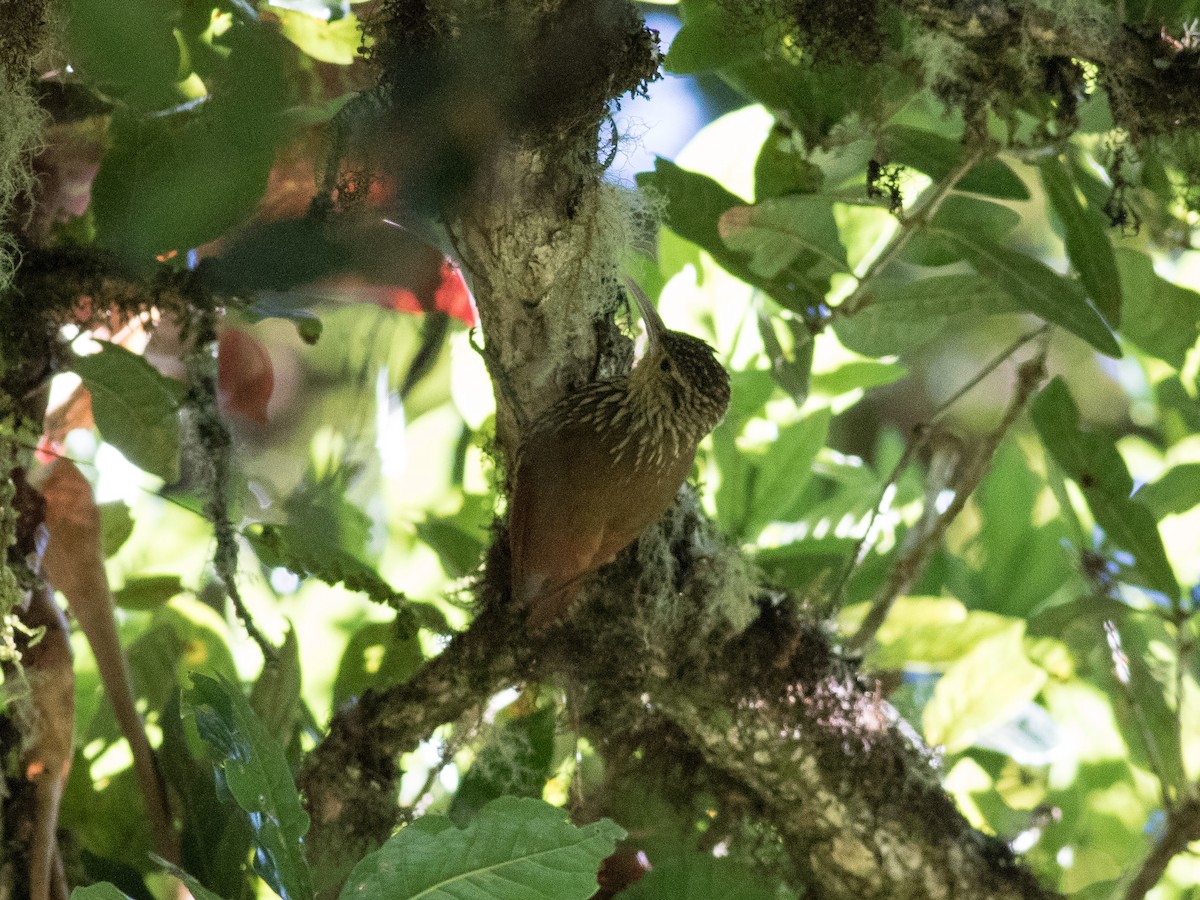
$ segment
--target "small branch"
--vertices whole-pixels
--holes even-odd
[[[855,315],[874,301],[869,289],[882,272],[898,257],[919,230],[930,222],[943,202],[956,185],[983,157],[987,148],[983,142],[974,144],[950,173],[940,181],[933,184],[921,197],[913,213],[901,220],[899,230],[877,258],[873,260],[853,291],[836,309],[836,313],[847,317]]]
[[[929,441],[934,432],[930,427],[941,421],[953,406],[1027,343],[1037,337],[1048,333],[1050,326],[1046,324],[1020,337],[996,356],[949,398],[937,407],[926,422],[916,427],[911,441],[885,481],[880,497],[871,512],[865,529],[833,593],[834,607],[840,606],[846,586],[854,573],[862,563],[872,543],[872,535],[876,519],[886,511],[895,492],[896,483],[914,457]]]
[[[957,480],[954,499],[917,543],[906,551],[892,566],[888,581],[873,600],[867,615],[859,629],[846,644],[848,650],[859,651],[869,644],[883,623],[896,599],[907,591],[923,572],[933,552],[940,544],[948,527],[957,517],[989,468],[992,457],[1004,436],[1023,409],[1044,375],[1045,345],[1039,353],[1020,367],[1016,389],[1000,423],[986,438]]]
[[[1034,339],[1048,334],[1050,327],[1048,323],[1019,337],[990,361],[949,398],[939,405],[929,419],[929,424],[940,422],[954,405],[1015,354],[1020,348]]]
[[[509,638],[519,630],[512,616],[498,603],[483,610],[466,630],[455,637],[448,646],[404,683],[384,691],[367,693],[355,704],[343,708],[332,718],[327,737],[306,757],[298,781],[313,821],[313,830],[307,840],[319,859],[351,853],[356,844],[382,842],[393,828],[399,811],[396,800],[397,756],[414,749],[440,725],[458,720],[466,711],[522,679],[536,677],[533,648],[519,646]]]
[[[1136,870],[1123,895],[1124,900],[1142,900],[1158,884],[1172,859],[1177,855],[1187,850],[1189,843],[1200,840],[1200,798],[1192,796],[1175,806],[1166,808],[1167,823],[1164,832]]]

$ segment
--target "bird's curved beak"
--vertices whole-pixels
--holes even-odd
[[[662,347],[663,337],[667,329],[656,309],[642,290],[631,278],[625,278],[626,282],[636,301],[644,321],[651,347],[655,348]]]

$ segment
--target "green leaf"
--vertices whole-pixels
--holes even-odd
[[[437,553],[447,575],[453,578],[460,578],[476,572],[481,565],[494,513],[490,500],[476,495],[464,495],[462,506],[454,515],[441,518],[430,518],[415,525],[418,536]]]
[[[152,611],[149,624],[127,647],[128,660],[140,707],[151,717],[160,713],[173,699],[181,682],[197,669],[233,677],[237,671],[227,642],[228,628],[222,616],[200,600],[183,593]],[[106,746],[122,738],[110,704],[100,704],[81,732],[80,746],[97,741]]]
[[[764,106],[799,130],[808,148],[823,146],[836,128],[855,114],[868,121],[885,121],[909,101],[919,86],[913,77],[897,68],[862,64],[852,61],[811,65],[807,61],[797,64],[779,54],[756,57],[746,58],[721,68],[719,75],[728,85],[748,99]],[[844,150],[844,133],[835,138],[840,150]],[[870,142],[862,141],[863,149],[870,155]]]
[[[1008,626],[981,640],[965,656],[953,663],[936,685],[933,694],[922,715],[924,733],[931,744],[944,745],[948,753],[957,753],[965,749],[984,732],[1007,721],[1038,694],[1047,678],[1047,672],[1028,660],[1023,649],[1024,621],[1010,620]]]
[[[310,467],[301,483],[283,502],[288,527],[292,529],[295,539],[300,542],[312,553],[320,553],[331,547],[341,548],[355,554],[361,552],[368,542],[372,521],[361,508],[349,499],[350,489],[358,473],[357,467],[347,465],[319,475]]]
[[[775,900],[778,895],[774,889],[763,883],[756,872],[729,859],[719,859],[708,855],[690,854],[654,866],[640,881],[620,892],[620,900],[730,900]]]
[[[1174,30],[1177,22],[1181,29],[1186,28],[1186,23],[1200,15],[1200,5],[1194,0],[1130,0],[1127,9],[1125,21],[1132,23],[1144,23],[1156,28],[1166,28],[1169,34],[1177,34]]]
[[[282,749],[255,715],[238,686],[226,680],[194,674],[188,695],[200,735],[220,757],[219,764],[230,792],[238,804],[248,815],[256,840],[255,870],[283,900],[307,900],[313,896],[309,870],[304,858],[302,840],[309,827],[309,818],[303,808]]]
[[[1109,357],[1120,358],[1121,352],[1109,326],[1089,302],[1077,283],[1056,273],[1039,261],[970,232],[938,231],[946,240],[956,244],[964,257],[980,274],[992,279],[1022,308],[1039,316],[1046,321],[1063,327],[1087,341]]]
[[[457,829],[444,817],[427,815],[395,834],[377,851],[368,855],[355,867],[340,895],[341,900],[460,900],[469,896],[494,900],[528,900],[536,896],[561,900],[588,900],[597,890],[596,874],[602,860],[609,855],[626,832],[607,819],[577,828],[570,823],[565,812],[535,799],[505,798],[490,802],[466,829]]]
[[[1126,313],[1122,322],[1122,334],[1144,351],[1181,370],[1184,366],[1186,355],[1200,337],[1200,294],[1169,281],[1156,274],[1152,260],[1143,253],[1127,249],[1119,249],[1116,256],[1125,302]]]
[[[789,267],[774,278],[762,279],[748,262],[748,255],[729,248],[721,236],[719,225],[722,215],[733,207],[747,205],[743,199],[728,191],[711,178],[681,168],[666,160],[658,158],[654,172],[639,173],[637,180],[640,187],[659,194],[666,199],[665,224],[675,233],[705,250],[725,269],[742,280],[760,287],[785,308],[801,313],[815,302],[822,299],[828,288],[816,275],[808,275],[806,266]]]
[[[755,195],[759,201],[791,194],[814,194],[821,189],[824,179],[824,174],[821,168],[808,160],[804,152],[803,140],[777,123],[764,142],[755,163]]]
[[[1041,391],[1031,407],[1031,416],[1043,442],[1059,466],[1079,484],[1097,523],[1115,544],[1134,555],[1137,569],[1150,586],[1173,601],[1178,597],[1179,587],[1169,562],[1153,514],[1137,500],[1131,498],[1133,483],[1125,463],[1114,443],[1102,435],[1083,431],[1080,426],[1079,410],[1064,381],[1058,376]]]
[[[871,302],[851,317],[837,316],[832,324],[840,341],[850,349],[867,356],[879,356],[904,353],[933,339],[958,316],[1012,313],[1018,311],[1016,304],[992,279],[975,274],[958,274],[932,277],[909,282],[883,281],[871,288]]]
[[[111,557],[121,548],[132,533],[134,524],[128,507],[123,501],[113,501],[98,505],[101,521],[101,542],[103,555],[106,559]]]
[[[182,388],[179,384],[161,375],[143,358],[117,345],[100,341],[101,350],[96,354],[74,357],[72,367],[91,394],[94,420],[104,440],[116,447],[135,465],[172,483],[179,478],[179,428],[178,413]]]
[[[979,534],[971,550],[972,566],[964,568],[960,576],[963,580],[951,589],[955,596],[969,598],[971,608],[1014,616],[1025,616],[1047,599],[1069,578],[1077,577],[1069,548],[1075,533],[1061,516],[1039,524],[1039,500],[1046,488],[1046,480],[1034,470],[1019,441],[1007,440],[996,450],[988,475],[972,497],[982,519]]]
[[[926,174],[936,181],[946,178],[960,163],[966,152],[962,145],[932,132],[905,125],[890,125],[885,130],[882,137],[884,148],[890,162],[909,166]],[[1030,195],[1022,180],[1001,160],[994,158],[982,161],[965,174],[956,185],[957,190],[979,193],[1003,199],[1028,200]]]
[[[106,882],[73,889],[70,895],[70,900],[132,900],[128,896],[112,884]]]
[[[323,324],[319,317],[309,311],[297,308],[288,300],[281,300],[291,295],[258,293],[254,304],[241,307],[241,312],[248,322],[255,323],[271,318],[276,318],[290,321],[295,327],[298,335],[303,342],[310,346],[315,345],[320,339],[323,329]]]
[[[749,482],[753,468],[751,462],[738,446],[737,439],[748,420],[760,414],[775,388],[771,375],[760,371],[732,372],[731,379],[731,403],[725,419],[713,432],[713,453],[721,474],[721,479],[715,497],[718,519],[723,528],[731,534],[741,536],[746,525],[751,486]]]
[[[64,9],[69,58],[72,65],[84,79],[104,92],[142,109],[156,109],[175,104],[181,97],[175,85],[187,72],[181,72],[180,47],[173,31],[172,17],[177,14],[175,4],[161,0],[130,0],[116,4],[101,0],[68,0]]]
[[[809,394],[810,389],[815,342],[803,320],[792,318],[783,319],[781,324],[791,332],[793,349],[791,355],[785,350],[775,330],[775,323],[761,308],[756,315],[759,335],[763,343],[764,351],[771,364],[771,374],[773,379],[792,399],[797,406],[802,406]]]
[[[725,4],[693,0],[681,6],[685,11],[685,22],[673,39],[663,63],[665,70],[679,75],[690,74],[726,66],[762,55],[765,49],[763,36],[755,29],[736,26]]]
[[[301,674],[298,643],[294,629],[290,624],[275,660],[266,663],[251,690],[249,701],[252,710],[270,736],[282,747],[287,747],[294,734],[300,706]]]
[[[235,24],[222,38],[231,50],[214,97],[201,106],[150,119],[128,111],[114,116],[109,135],[111,143],[93,183],[92,196],[98,243],[122,255],[131,263],[148,267],[156,255],[172,250],[186,250],[210,241],[250,216],[263,194],[274,159],[275,146],[284,131],[281,115],[287,96],[283,38],[265,27]]]
[[[1160,412],[1163,433],[1168,437],[1170,443],[1175,443],[1196,432],[1200,432],[1200,404],[1193,395],[1195,389],[1188,390],[1181,377],[1165,377],[1156,384],[1154,390],[1155,400]]]
[[[363,40],[357,17],[352,12],[328,20],[311,15],[306,12],[276,6],[272,11],[280,20],[281,33],[306,54],[316,60],[337,65],[348,66],[354,63]]]
[[[404,683],[415,673],[424,660],[419,637],[415,632],[404,635],[399,635],[393,623],[371,622],[360,627],[351,637],[341,658],[333,687],[332,707],[336,710],[352,698],[360,696],[369,688],[380,690]]]
[[[122,588],[114,592],[113,597],[115,604],[120,608],[134,610],[153,610],[163,605],[185,590],[178,576],[174,575],[151,575],[128,579]]]
[[[871,665],[881,669],[903,669],[914,663],[934,667],[945,667],[964,657],[983,641],[1009,630],[1021,620],[980,611],[968,611],[958,600],[942,597],[905,597],[897,601],[878,633],[871,655]],[[843,624],[847,625],[867,608],[863,606],[845,610]]]
[[[1102,434],[1081,431],[1079,410],[1065,382],[1059,375],[1042,389],[1031,408],[1031,416],[1044,444],[1064,471],[1085,490],[1096,490],[1117,497],[1129,497],[1133,489],[1133,482],[1126,465],[1114,443]]]
[[[245,871],[244,861],[248,859],[253,845],[253,836],[247,817],[232,803],[224,802],[219,794],[213,767],[194,758],[181,712],[181,694],[175,691],[159,718],[163,736],[157,755],[165,779],[181,803],[183,857],[189,867],[208,887],[224,897],[242,897],[247,894],[249,873]]]
[[[1160,520],[1168,515],[1186,513],[1200,504],[1200,463],[1185,463],[1176,466],[1166,472],[1155,482],[1142,486],[1134,496],[1137,501],[1143,504]]]
[[[836,272],[847,272],[849,268],[833,214],[832,203],[828,198],[812,195],[790,195],[766,200],[753,206],[736,206],[724,211],[718,222],[719,232],[727,247],[749,257],[748,267],[761,279],[771,280],[787,270],[808,272],[815,269],[817,277],[826,277]]]
[[[1037,623],[1038,630],[1061,631],[1076,657],[1094,656],[1096,663],[1088,688],[1099,693],[1106,715],[1114,715],[1125,743],[1117,747],[1111,737],[1103,739],[1110,755],[1148,770],[1161,766],[1168,788],[1185,789],[1190,780],[1179,741],[1174,738],[1178,717],[1174,709],[1174,665],[1168,662],[1162,650],[1174,641],[1164,617],[1137,611],[1116,599],[1088,594],[1047,609]],[[1118,640],[1123,662],[1128,668],[1128,682],[1120,683],[1114,667],[1109,625]],[[1089,739],[1100,738],[1099,734],[1089,734],[1092,716],[1083,716],[1071,731],[1083,738],[1085,748]],[[1056,719],[1078,715],[1079,701],[1087,699],[1075,690],[1070,714],[1054,708]],[[1148,749],[1145,738],[1147,730],[1156,737],[1156,746]]]
[[[744,199],[730,192],[710,177],[681,168],[672,162],[661,157],[656,159],[654,172],[640,172],[637,177],[638,185],[662,196],[666,201],[664,222],[679,235],[713,254],[715,259],[734,274],[740,273],[729,265],[746,270],[741,255],[726,250],[718,228],[718,222],[722,214],[729,209],[747,203]]]
[[[492,738],[480,751],[459,785],[449,811],[449,817],[458,827],[464,827],[489,803],[504,795],[540,798],[550,774],[553,757],[556,716],[554,707],[547,707],[519,717],[508,716],[497,721],[499,726]]]
[[[125,893],[133,900],[159,900],[146,886],[145,879],[141,871],[125,863],[98,855],[81,846],[79,850],[79,861],[82,865],[82,875],[91,884],[109,882]],[[69,824],[62,826],[69,829]]]
[[[1179,585],[1166,554],[1154,515],[1138,501],[1107,494],[1101,491],[1084,491],[1089,506],[1098,524],[1115,544],[1131,553],[1136,561],[1136,568],[1152,588],[1160,592],[1170,601],[1177,600],[1179,593]]]
[[[774,521],[787,519],[795,504],[803,494],[811,476],[813,460],[825,444],[832,415],[828,408],[814,412],[802,420],[780,428],[777,437],[770,445],[768,451],[756,459],[757,473],[751,505],[751,523],[747,531],[752,531]]]
[[[832,370],[813,374],[811,385],[814,393],[832,397],[837,397],[853,391],[864,390],[893,383],[907,376],[907,370],[905,366],[896,362],[865,359],[846,362]]]
[[[1120,325],[1122,295],[1120,279],[1112,246],[1106,233],[1104,221],[1097,211],[1085,207],[1076,194],[1075,186],[1066,168],[1057,157],[1047,157],[1039,166],[1042,181],[1052,208],[1063,225],[1067,254],[1082,283],[1098,309],[1113,327]]]
[[[1006,205],[960,194],[952,193],[945,198],[929,225],[934,229],[954,232],[969,231],[999,242],[1020,223],[1020,215]],[[963,257],[957,246],[926,228],[918,228],[902,255],[905,260],[922,266],[942,266],[961,261]]]
[[[1072,893],[1073,900],[1108,900],[1112,897],[1117,896],[1121,882],[1117,879],[1105,879],[1090,884],[1078,891]]]
[[[185,112],[170,118],[141,123],[123,115],[115,117],[111,130],[113,144],[94,181],[93,196],[98,243],[135,264],[148,265],[154,256],[174,250],[184,251],[212,240],[249,216],[265,191],[272,157],[268,152],[241,147],[224,126],[208,121],[212,117]]]
[[[152,848],[152,838],[138,784],[131,766],[112,774],[97,783],[88,774],[88,762],[80,748],[85,745],[81,741],[75,750],[74,763],[62,801],[59,817],[63,830],[77,836],[83,846],[91,848],[96,854],[124,865],[145,869],[145,854]],[[126,892],[137,898],[131,885],[125,885]],[[116,883],[117,877],[106,877],[107,881]]]
[[[826,537],[808,539],[780,546],[760,549],[754,555],[755,565],[774,583],[801,594],[811,586],[829,582],[833,578],[840,577],[857,546],[857,540],[853,538]]]

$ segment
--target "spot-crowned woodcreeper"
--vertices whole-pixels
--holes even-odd
[[[569,610],[585,575],[610,561],[667,511],[692,467],[698,444],[721,420],[730,401],[730,379],[709,345],[692,335],[666,329],[656,310],[636,285],[630,282],[645,322],[649,340],[646,351],[629,374],[591,383],[561,399],[529,427],[520,444],[509,522],[514,602],[528,608],[528,629],[536,635],[559,621]]]

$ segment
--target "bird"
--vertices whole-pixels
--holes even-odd
[[[629,280],[648,333],[648,346],[629,374],[591,382],[562,398],[529,425],[519,443],[509,513],[512,597],[519,608],[527,609],[526,628],[535,637],[562,621],[570,611],[585,576],[609,562],[665,514],[691,470],[699,442],[723,419],[730,400],[730,379],[712,347],[698,337],[668,329],[645,294]]]

